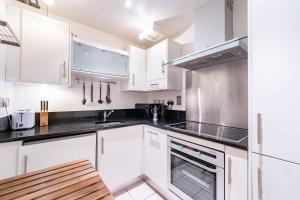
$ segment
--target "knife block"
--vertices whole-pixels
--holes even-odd
[[[41,112],[40,113],[40,125],[41,127],[46,126],[48,126],[48,112],[43,111]]]

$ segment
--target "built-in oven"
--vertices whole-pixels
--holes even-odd
[[[175,138],[169,137],[168,140],[168,187],[175,195],[184,200],[224,200],[224,153],[222,152],[192,143]]]

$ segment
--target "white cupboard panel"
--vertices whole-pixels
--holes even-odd
[[[122,81],[121,88],[122,90],[137,91],[145,91],[146,89],[146,50],[133,46],[129,46],[129,79],[124,81]]]
[[[289,199],[294,200],[299,199],[299,194],[300,172],[300,165],[268,157],[264,156],[260,156],[254,153],[252,155],[252,179],[253,189],[252,193],[253,195],[252,200],[285,200]]]
[[[157,186],[165,193],[167,194],[168,193],[167,184],[167,134],[159,132],[150,128],[145,128],[144,133],[144,174]]]
[[[248,180],[248,161],[247,157],[248,152],[226,146],[225,149],[225,200],[247,200]]]
[[[299,125],[300,101],[300,81],[299,77],[300,71],[300,61],[299,57],[300,47],[300,28],[296,25],[300,23],[300,1],[294,0],[288,2],[276,0],[254,0],[250,1],[251,11],[251,29],[250,33],[251,55],[251,63],[252,90],[250,94],[252,99],[252,110],[251,119],[252,123],[251,127],[253,131],[252,138],[252,143],[253,151],[255,152],[293,162],[300,163],[300,145],[297,143],[300,138],[298,123]],[[258,141],[261,137],[261,145],[258,145]],[[258,116],[259,112],[261,115],[261,120]],[[261,123],[261,126],[256,125]]]
[[[143,126],[133,126],[131,127],[119,128],[115,129],[99,131],[98,134],[98,164],[99,172],[104,181],[110,190],[114,192],[124,185],[135,179],[142,175],[142,134]]]
[[[69,84],[69,79],[70,40],[71,38],[70,29],[70,25],[64,23],[53,19],[23,10],[22,18],[21,53],[21,80],[25,81],[42,83],[63,84]]]
[[[18,163],[18,154],[19,148],[22,144],[21,140],[20,142],[1,143],[0,146],[0,179],[3,179],[12,177],[17,175]]]
[[[25,145],[20,147],[19,152],[19,161],[18,174],[21,174],[25,172],[30,172],[57,165],[81,159],[88,159],[95,167],[96,155],[96,134],[90,134],[92,135],[61,139],[54,141],[48,140],[42,143],[32,144]]]

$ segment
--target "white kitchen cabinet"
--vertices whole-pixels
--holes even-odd
[[[248,152],[234,148],[228,147],[226,145],[225,150],[225,200],[247,200],[247,195],[248,195],[247,191],[248,183],[248,169],[248,161],[247,157]]]
[[[179,68],[173,67],[172,64],[166,64],[170,62],[175,58],[181,57],[181,48],[179,44],[171,40],[167,39],[159,43],[148,49],[147,48],[146,77],[146,88],[149,90],[164,90],[168,89],[173,90],[181,90],[182,70]]]
[[[142,137],[143,125],[135,126],[99,131],[98,134],[98,168],[100,175],[110,190],[113,192],[119,189],[142,175]]]
[[[253,195],[252,200],[276,200],[295,199],[299,199],[299,194],[300,172],[300,165],[264,156],[252,153],[252,173]]]
[[[41,141],[37,143],[29,143],[19,148],[19,155],[18,174],[22,174],[26,172],[29,172],[61,164],[81,159],[88,159],[95,167],[96,157],[96,133],[92,133],[89,135],[72,137],[68,138],[60,138],[58,139]]]
[[[164,133],[156,129],[148,128],[150,127],[145,127],[144,132],[144,173],[147,178],[159,188],[162,192],[166,194],[168,193],[167,182],[167,134]]]
[[[70,44],[71,38],[70,25],[50,18],[26,11],[22,11],[22,15],[21,52],[21,80],[24,81],[41,83],[60,84],[68,84],[70,71],[69,65],[70,55]]]
[[[300,47],[300,29],[296,24],[300,24],[300,1],[294,0],[287,2],[283,1],[263,0],[252,0],[250,3],[250,17],[251,21],[250,40],[250,74],[251,86],[250,97],[251,119],[252,151],[258,153],[269,156],[293,162],[300,163],[300,146],[298,141],[300,140],[299,130],[300,96],[300,81],[299,77],[300,71],[300,61],[299,57]]]
[[[128,80],[123,80],[121,86],[121,90],[126,91],[146,91],[146,50],[133,46],[129,46],[129,75]]]
[[[0,179],[3,179],[12,177],[17,175],[18,163],[18,154],[19,148],[22,144],[21,140],[20,142],[16,142],[2,143],[0,145]]]
[[[71,34],[70,29],[70,25],[41,15],[20,9],[19,8],[9,7],[8,12],[8,21],[15,32],[15,33],[21,42],[21,48],[11,47],[7,49],[6,72],[6,80],[11,81],[28,82],[67,85],[70,83],[70,69],[69,65],[70,59]]]

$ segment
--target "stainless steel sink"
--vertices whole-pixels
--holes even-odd
[[[97,121],[99,122],[95,122],[95,124],[100,125],[108,125],[106,126],[112,125],[116,125],[124,123],[124,121]]]

